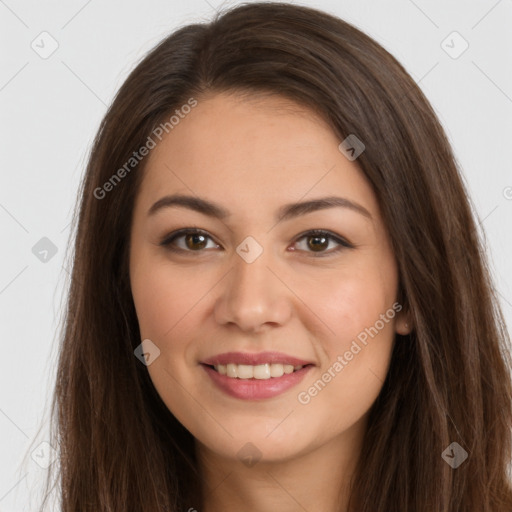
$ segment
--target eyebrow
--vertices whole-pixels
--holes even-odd
[[[287,204],[280,207],[276,214],[276,220],[284,221],[319,210],[336,207],[340,207],[347,208],[359,213],[373,221],[372,216],[368,210],[361,205],[348,199],[336,196],[328,196],[307,201]],[[154,203],[148,211],[148,216],[152,216],[163,209],[177,206],[187,208],[213,218],[221,219],[225,219],[231,216],[231,212],[223,207],[211,201],[199,197],[177,194],[163,197]]]

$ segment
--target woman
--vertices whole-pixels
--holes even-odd
[[[185,26],[168,37],[146,56],[124,83],[102,123],[93,147],[81,192],[70,293],[53,404],[56,415],[53,435],[60,447],[62,511],[301,510],[376,512],[512,511],[510,479],[512,400],[507,334],[467,196],[449,143],[428,101],[400,64],[376,42],[344,21],[310,8],[278,3],[252,3],[232,8],[210,23]]]

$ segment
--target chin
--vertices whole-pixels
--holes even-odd
[[[277,431],[280,427],[274,428],[279,422],[273,422],[273,427],[269,429],[267,425],[261,424],[249,429],[242,429],[230,424],[224,425],[229,432],[237,433],[233,437],[225,436],[221,439],[206,438],[196,437],[207,449],[226,459],[236,459],[250,467],[253,461],[273,463],[286,461],[296,457],[307,451],[307,447],[314,445],[314,439],[309,442],[302,436],[295,436],[284,430],[278,435]]]

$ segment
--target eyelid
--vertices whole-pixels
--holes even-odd
[[[316,253],[313,251],[296,251],[299,252],[305,252],[314,257],[327,257],[335,254],[344,249],[351,249],[356,247],[343,237],[326,229],[315,228],[307,230],[296,236],[293,243],[295,244],[300,240],[309,236],[324,236],[328,239],[334,241],[339,246],[328,251],[321,251]],[[159,245],[172,252],[179,253],[200,253],[205,251],[204,249],[196,251],[183,249],[176,247],[172,247],[171,243],[179,237],[189,234],[198,234],[210,239],[217,245],[221,245],[206,231],[197,227],[189,227],[179,229],[170,233],[163,238]]]
[[[179,248],[171,248],[171,242],[180,237],[191,233],[195,234],[199,234],[211,239],[218,245],[219,245],[207,231],[192,226],[187,228],[182,228],[172,232],[165,236],[159,245],[167,248],[170,250],[176,250],[176,252],[189,252],[191,253],[200,251],[183,250]]]

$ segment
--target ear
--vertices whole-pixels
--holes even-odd
[[[406,335],[410,333],[413,329],[413,327],[410,313],[407,311],[402,311],[397,314],[395,325],[395,332],[401,335]]]

